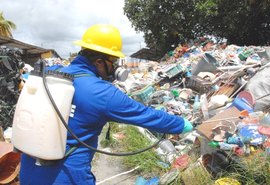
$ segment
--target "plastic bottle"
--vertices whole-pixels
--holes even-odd
[[[212,141],[208,143],[208,145],[214,148],[220,147],[219,146],[219,142],[215,141]]]
[[[232,150],[236,148],[237,147],[239,146],[235,144],[230,144],[223,142],[219,142],[219,146],[221,150]]]
[[[229,144],[236,144],[240,147],[243,147],[244,145],[244,144],[243,140],[239,137],[228,137],[227,142]]]
[[[175,98],[178,98],[179,96],[179,91],[175,89],[172,89],[171,92],[173,94]]]
[[[177,151],[176,150],[174,146],[171,142],[170,140],[166,139],[165,139],[159,143],[159,146],[160,148],[166,156],[166,161],[172,163],[174,159],[176,156]]]
[[[209,119],[208,104],[208,103],[207,99],[206,94],[202,94],[204,95],[201,95],[200,99],[201,105],[201,109],[205,120]]]
[[[15,148],[29,155],[46,160],[55,160],[63,158],[65,153],[66,143],[67,131],[53,107],[53,106],[45,90],[40,72],[30,75],[28,80],[25,84],[18,100],[14,116],[13,123],[12,139],[11,140]],[[46,77],[48,88],[58,108],[67,124],[71,109],[71,104],[74,93],[74,89],[71,78],[68,74],[58,72],[56,75],[52,73]]]
[[[196,95],[194,100],[193,107],[193,113],[195,113],[200,112],[201,106],[199,99],[199,97],[200,96]]]

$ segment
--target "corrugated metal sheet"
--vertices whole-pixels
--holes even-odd
[[[46,49],[32,45],[16,40],[15,39],[6,37],[0,36],[0,46],[5,46],[9,47],[22,49],[25,52],[27,52],[27,54],[33,55],[45,53],[51,51],[51,49]]]

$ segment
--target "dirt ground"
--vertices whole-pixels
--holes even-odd
[[[110,156],[102,154],[96,154],[92,163],[92,171],[96,177],[97,183],[97,185],[134,185],[137,177],[139,175],[133,172],[118,176],[107,181],[103,181],[105,180],[122,173],[125,172],[132,170],[133,169],[127,169],[122,163],[122,158],[124,157]]]

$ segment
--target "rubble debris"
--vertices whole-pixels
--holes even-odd
[[[223,170],[228,170],[230,164],[236,160],[228,158],[228,155],[236,157],[245,157],[251,155],[256,151],[258,147],[263,147],[263,151],[270,153],[270,148],[267,144],[270,134],[270,120],[268,116],[270,96],[268,80],[270,56],[270,47],[248,46],[224,45],[220,46],[209,41],[205,46],[199,45],[179,45],[175,50],[168,53],[161,62],[149,62],[139,63],[137,68],[144,68],[141,70],[130,68],[131,74],[125,85],[120,83],[116,84],[122,87],[131,97],[144,104],[160,110],[184,117],[192,123],[197,132],[196,141],[184,142],[188,136],[180,134],[178,138],[168,136],[167,140],[172,142],[166,146],[171,148],[170,153],[164,156],[164,146],[157,149],[157,152],[166,163],[175,164],[176,160],[182,155],[189,154],[195,146],[195,142],[199,141],[200,149],[199,155],[203,157],[205,161],[210,161],[211,166],[204,164],[204,168],[213,176],[219,176]],[[128,89],[124,87],[133,87]],[[171,145],[173,143],[175,150]]]
[[[229,171],[231,164],[237,163],[245,169],[240,159],[253,155],[257,151],[270,157],[270,129],[269,106],[270,98],[269,85],[270,47],[225,45],[227,44],[218,45],[209,39],[200,45],[180,45],[170,52],[159,62],[152,61],[138,62],[132,62],[126,61],[126,66],[131,72],[126,82],[114,82],[117,87],[132,98],[150,107],[183,117],[191,122],[195,129],[190,134],[169,135],[161,142],[156,150],[162,161],[157,162],[167,170],[169,166],[176,169],[171,169],[160,178],[160,184],[170,183],[178,177],[180,167],[183,174],[198,165],[212,177],[217,177],[225,171]],[[24,67],[18,51],[5,48],[0,49],[0,83],[1,87],[0,110],[0,125],[5,131],[11,124],[14,110],[20,90],[19,85],[21,78],[20,70]],[[195,166],[191,164],[190,156],[194,153],[200,156],[201,163],[197,161]],[[47,65],[57,64],[69,65],[58,60],[48,59]],[[151,131],[147,131],[150,139],[155,141],[160,135]],[[137,183],[146,182],[151,180],[158,182],[159,178],[155,177],[147,180],[142,177],[137,179]],[[228,181],[228,177],[217,179],[216,183]],[[125,138],[121,133],[116,133],[115,138]],[[229,179],[229,181],[237,183],[239,179]]]
[[[5,130],[7,127],[12,126],[12,121],[15,109],[15,106],[17,102],[19,95],[20,91],[19,86],[22,80],[21,75],[21,71],[24,66],[24,62],[22,60],[21,55],[22,57],[22,53],[20,50],[16,49],[12,49],[5,47],[1,47],[0,50],[0,105],[0,126]]]

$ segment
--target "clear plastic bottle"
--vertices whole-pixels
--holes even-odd
[[[201,105],[201,109],[205,120],[209,119],[208,104],[208,103],[207,99],[206,94],[202,94],[204,95],[201,95],[200,99]]]
[[[197,113],[200,112],[201,108],[201,104],[199,100],[199,96],[197,94],[194,99],[193,108],[193,113]]]

